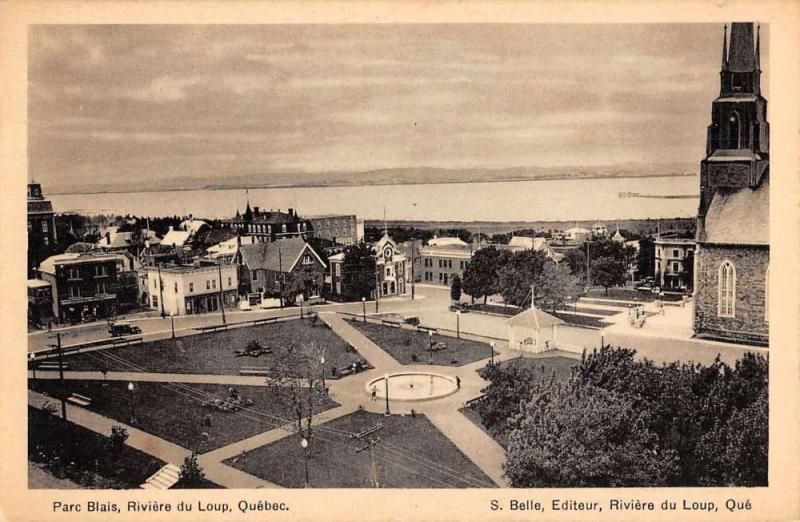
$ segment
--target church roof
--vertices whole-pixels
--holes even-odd
[[[728,70],[735,72],[750,72],[754,71],[756,67],[755,58],[755,50],[753,30],[753,22],[746,23],[731,23],[730,45],[728,55]]]
[[[760,185],[755,190],[748,187],[733,190],[727,189],[719,189],[713,198],[705,218],[705,233],[703,243],[755,245],[769,245],[769,179],[766,175]]]

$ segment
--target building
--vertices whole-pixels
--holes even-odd
[[[380,240],[369,246],[375,261],[375,270],[373,275],[379,298],[388,297],[394,295],[400,295],[406,293],[410,261],[401,251],[397,244],[386,232]],[[345,251],[328,258],[330,270],[326,279],[330,293],[335,297],[343,299],[352,299],[357,298],[356,292],[346,286],[343,275],[349,269],[345,262]],[[370,297],[375,298],[374,294]]]
[[[278,210],[263,211],[258,207],[251,208],[248,201],[245,211],[242,215],[237,211],[235,217],[221,221],[223,226],[242,236],[255,236],[259,242],[267,242],[289,238],[300,238],[304,240],[313,237],[313,227],[310,221],[299,217],[291,207],[286,214]]]
[[[399,253],[406,257],[406,283],[417,282],[421,282],[423,277],[422,262],[420,251],[422,244],[422,240],[412,240],[396,244]]]
[[[472,245],[462,244],[428,245],[420,247],[420,256],[422,264],[422,283],[450,286],[455,275],[463,280],[463,274],[472,257],[474,249]]]
[[[374,245],[374,249],[376,257],[376,270],[377,288],[379,297],[385,297],[396,295],[404,294],[406,286],[406,257],[398,251],[397,244],[386,232],[383,237]]]
[[[712,104],[712,121],[708,127],[706,157],[701,163],[700,203],[698,208],[694,303],[694,330],[696,336],[768,345],[769,221],[769,125],[766,119],[767,103],[760,92],[760,42],[752,23],[732,23],[729,46],[727,40],[727,25],[724,31],[719,95]]]
[[[545,238],[521,236],[513,236],[507,245],[493,245],[499,250],[507,250],[513,252],[518,252],[527,250],[540,251],[544,253],[549,258],[557,262],[563,258],[563,255],[555,252]]]
[[[292,303],[296,295],[302,294],[305,300],[321,297],[324,286],[327,265],[308,243],[298,237],[270,242],[257,242],[253,244],[242,244],[234,258],[234,263],[239,267],[240,295],[279,296],[291,291],[293,295],[286,297]]]
[[[317,216],[307,216],[313,230],[313,237],[320,239],[325,239],[340,245],[349,245],[354,244],[359,241],[358,233],[357,220],[356,215],[321,215]]]
[[[50,282],[39,279],[28,279],[27,284],[28,312],[28,322],[33,325],[41,327],[48,325],[53,316],[53,301],[52,286]]]
[[[28,238],[28,277],[33,278],[40,263],[55,252],[57,238],[55,216],[51,202],[44,197],[40,183],[30,183],[27,187],[27,216]]]
[[[598,222],[593,225],[592,229],[592,233],[594,237],[603,238],[608,236],[608,228],[604,223]]]
[[[232,263],[239,249],[243,245],[251,245],[257,243],[255,236],[237,236],[228,239],[207,248],[206,253],[207,257],[218,262],[228,263]]]
[[[467,243],[457,237],[439,237],[435,236],[428,241],[428,245],[433,246],[467,246]]]
[[[694,239],[672,238],[659,237],[655,241],[654,273],[659,286],[663,290],[685,290],[692,285],[694,254],[696,244]]]
[[[237,269],[235,265],[216,264],[209,262],[199,262],[192,265],[179,265],[151,266],[146,268],[149,290],[149,308],[160,311],[162,315],[185,315],[218,312],[221,304],[226,308],[234,308],[237,304],[238,286]]]
[[[563,235],[563,239],[569,242],[577,244],[582,244],[591,237],[591,231],[585,228],[575,226],[571,228],[566,230]]]
[[[118,305],[135,305],[138,297],[138,288],[137,275],[132,259],[123,254],[91,251],[87,253],[68,253],[51,256],[41,263],[39,270],[42,279],[50,284],[52,289],[52,316],[62,323],[75,323],[95,320],[112,316],[117,313]]]

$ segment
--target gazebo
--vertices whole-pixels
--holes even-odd
[[[559,324],[565,324],[564,320],[533,307],[527,309],[508,320],[509,336],[509,347],[514,350],[540,353],[554,348],[553,343],[555,336],[555,326]]]

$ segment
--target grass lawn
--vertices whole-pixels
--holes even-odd
[[[601,318],[564,313],[560,313],[556,312],[555,316],[563,320],[567,323],[572,325],[602,328],[610,325],[612,323],[605,322]]]
[[[285,359],[289,347],[312,343],[325,347],[326,373],[329,378],[333,367],[341,368],[363,358],[352,347],[340,338],[320,320],[314,324],[309,320],[299,319],[260,326],[244,327],[213,333],[205,333],[145,343],[134,346],[109,349],[108,353],[116,356],[149,372],[197,374],[237,374],[242,367],[272,367],[279,361]],[[82,354],[76,354],[66,358],[70,370],[100,370],[104,360],[110,371],[137,371],[105,356],[106,350]],[[271,347],[274,352],[256,357],[237,357],[233,350],[242,350],[251,340],[256,340],[264,347]]]
[[[88,489],[122,489],[137,488],[151,475],[165,465],[163,461],[125,445],[118,453],[112,454],[108,446],[110,438],[72,423],[63,421],[58,417],[29,406],[28,411],[28,456],[29,460],[40,465],[58,479],[65,479]]]
[[[425,332],[417,331],[357,321],[348,321],[351,325],[355,327],[371,340],[391,355],[402,364],[426,364],[430,362],[429,335]],[[433,342],[445,342],[448,349],[433,352],[433,364],[461,366],[479,360],[490,357],[490,346],[484,343],[442,335],[433,334]],[[419,360],[412,360],[415,353]]]
[[[512,316],[519,313],[519,308],[513,305],[507,306],[477,303],[469,306],[469,310],[472,312],[485,312],[498,314]]]
[[[363,411],[358,411],[319,426],[310,444],[308,465],[310,486],[320,488],[373,488],[373,475],[382,488],[450,488],[495,487],[492,481],[435,427],[422,414],[415,417],[393,415],[388,417]],[[293,435],[249,452],[244,458],[237,457],[224,461],[229,465],[285,487],[304,487],[304,462],[302,450],[297,436]],[[348,433],[356,433],[372,427],[381,422],[384,427],[373,434],[381,440],[373,447],[374,475],[369,450],[356,451],[367,446],[366,439],[349,438]]]
[[[236,386],[241,397],[253,400],[250,411],[224,412],[202,406],[202,402],[212,397],[226,399],[229,395],[228,386],[212,384],[180,384],[145,382],[136,382],[133,397],[133,407],[137,428],[199,453],[209,451],[269,430],[282,423],[278,420],[290,418],[291,408],[281,402],[288,392],[278,387]],[[66,384],[66,395],[77,393],[93,399],[86,409],[129,425],[131,418],[131,396],[125,381],[90,381],[68,380]],[[58,380],[40,380],[29,380],[29,387],[58,399],[61,393]],[[316,410],[323,411],[338,404],[327,398]],[[207,414],[211,415],[212,421],[211,426],[205,425],[204,420]],[[203,439],[202,432],[209,434],[207,443]]]

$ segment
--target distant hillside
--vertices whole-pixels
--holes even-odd
[[[697,170],[694,164],[623,164],[611,166],[585,167],[517,167],[497,169],[450,169],[429,167],[396,168],[351,172],[275,172],[271,173],[190,177],[191,176],[165,177],[150,181],[139,179],[118,183],[73,183],[64,186],[55,184],[47,188],[50,194],[60,194],[157,191],[174,190],[210,190],[254,188],[309,187],[408,184],[461,183],[567,179],[672,176],[696,175]]]

